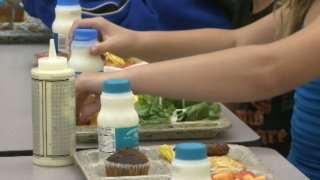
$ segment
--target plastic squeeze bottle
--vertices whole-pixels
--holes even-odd
[[[74,20],[81,19],[81,8],[79,4],[79,0],[57,0],[57,4],[55,8],[55,18],[52,25],[53,37],[55,41],[56,51],[64,54],[68,54],[69,53],[68,44],[68,34],[71,28],[74,21]]]
[[[49,57],[43,57],[38,60],[38,67],[31,69],[32,83],[32,112],[33,134],[33,163],[42,166],[65,166],[73,164],[74,160],[73,156],[76,148],[75,127],[75,85],[74,70],[67,66],[67,58],[56,56],[56,53],[53,39],[50,39]]]
[[[75,29],[73,32],[73,37],[74,35],[71,45],[71,55],[69,61],[69,67],[73,68],[75,71],[77,76],[83,72],[102,72],[104,67],[104,63],[101,58],[100,56],[94,56],[90,55],[89,50],[90,46],[98,42],[98,34],[97,30],[93,29]]]
[[[124,147],[138,149],[139,141],[139,118],[137,113],[134,107],[134,97],[131,88],[130,81],[126,79],[111,79],[103,82],[103,91],[101,95],[101,108],[97,118],[98,128],[98,141],[100,156],[102,158],[104,158],[112,153],[113,153]]]
[[[175,147],[175,157],[172,162],[172,176],[171,180],[211,180],[210,167],[210,163],[207,157],[207,152],[206,145],[201,143],[180,143],[182,144],[177,144]]]

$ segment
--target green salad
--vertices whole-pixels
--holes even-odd
[[[140,125],[151,124],[169,124],[173,121],[174,122],[194,121],[207,120],[215,120],[219,119],[221,112],[221,108],[219,104],[215,102],[200,102],[185,100],[181,100],[165,98],[155,96],[147,95],[139,95],[138,100],[135,104],[135,107],[139,115],[140,119]]]

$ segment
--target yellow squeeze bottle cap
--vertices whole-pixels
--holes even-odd
[[[67,58],[61,56],[57,56],[55,47],[54,43],[54,39],[50,39],[49,49],[49,53],[48,57],[43,57],[38,60],[38,67],[41,69],[51,70],[55,70],[64,69],[68,67],[67,60]]]

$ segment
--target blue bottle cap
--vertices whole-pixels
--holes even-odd
[[[180,143],[182,144],[177,144],[175,147],[175,159],[182,160],[202,160],[207,158],[207,149],[205,144],[199,143]]]
[[[131,91],[131,84],[129,80],[127,79],[111,79],[103,82],[103,92],[106,93],[111,93],[115,94],[120,93],[126,93]]]
[[[78,28],[73,31],[73,40],[76,41],[97,41],[98,37],[98,33],[97,30],[93,29],[84,29]]]
[[[67,6],[78,5],[79,5],[79,0],[57,0],[57,5]]]

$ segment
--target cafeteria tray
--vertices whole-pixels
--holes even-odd
[[[144,152],[148,158],[150,163],[149,175],[145,176],[133,176],[111,177],[107,177],[105,173],[105,169],[104,162],[99,157],[99,153],[97,149],[94,149],[79,151],[75,153],[75,160],[78,165],[81,169],[88,180],[93,180],[97,179],[104,180],[112,180],[116,179],[121,180],[138,180],[142,179],[157,180],[169,180],[171,175],[172,169],[171,164],[167,161],[161,158],[157,150],[159,146],[140,146],[140,151]],[[261,162],[254,154],[250,149],[244,146],[239,145],[229,144],[229,151],[228,156],[229,156],[245,164],[246,164],[246,169],[251,171],[257,175],[264,175],[266,178],[266,180],[278,180]]]
[[[220,118],[216,120],[207,120],[184,122],[179,122],[168,124],[141,125],[139,131],[139,137],[140,141],[166,140],[197,139],[213,138],[220,132],[231,127],[232,123],[222,113]],[[97,134],[96,125],[86,125],[84,126],[77,126],[76,131],[76,137],[78,142],[87,143],[97,142]]]
[[[143,179],[154,180],[170,180],[171,166],[166,160],[159,158],[159,155],[155,149],[156,148],[140,147],[139,150],[145,153],[149,160],[150,165],[149,174],[142,176],[133,176],[111,177],[107,177],[105,172],[105,168],[104,161],[99,158],[99,153],[97,149],[87,150],[83,151],[79,151],[75,153],[75,158],[76,162],[79,166],[88,180],[94,180],[98,179],[103,180],[111,180],[118,179],[125,180],[140,179],[145,180]]]

